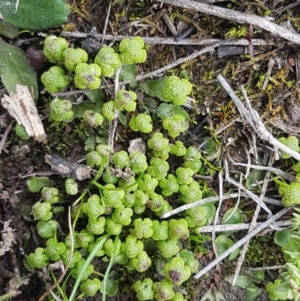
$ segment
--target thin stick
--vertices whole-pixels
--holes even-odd
[[[218,207],[215,214],[213,225],[214,227],[216,226],[218,221],[219,215],[221,209],[223,198],[223,176],[224,174],[222,170],[221,170],[218,175],[219,183],[219,202]],[[217,246],[215,242],[216,237],[215,232],[213,229],[212,234],[212,245],[215,256],[216,258],[220,255],[218,255]]]
[[[251,107],[247,109],[238,97],[222,75],[218,75],[217,77],[223,87],[229,95],[236,105],[240,112],[248,122],[255,131],[260,138],[261,139],[267,141],[275,147],[288,154],[292,157],[298,161],[300,161],[300,154],[281,143],[266,129],[257,112]]]
[[[168,218],[171,216],[186,210],[196,207],[209,202],[214,202],[219,200],[219,196],[213,196],[215,197],[210,197],[188,204],[183,205],[162,215],[161,218]],[[282,202],[274,199],[268,198],[264,198],[264,202],[279,206],[283,206]],[[231,198],[235,198],[239,197],[239,194],[240,193],[231,193],[233,194],[225,195],[223,196],[223,200],[229,199]],[[249,196],[245,193],[241,193],[240,195],[243,197],[247,197]]]
[[[0,155],[3,149],[9,133],[10,133],[11,130],[13,125],[15,122],[14,118],[7,127],[2,137],[0,144]]]
[[[213,268],[214,267],[220,262],[228,256],[234,251],[257,234],[266,228],[272,223],[278,219],[283,215],[293,208],[294,207],[286,207],[271,217],[266,221],[263,223],[259,225],[251,232],[244,237],[223,253],[217,258],[210,263],[193,277],[196,279],[198,279]]]
[[[216,16],[242,24],[246,23],[260,28],[264,30],[268,31],[274,35],[290,41],[296,44],[300,44],[300,35],[289,30],[270,21],[266,18],[257,16],[253,14],[250,14],[237,11],[216,6],[194,1],[186,0],[156,0],[159,2],[197,11],[202,12],[200,13]]]
[[[222,43],[222,45],[239,46],[248,46],[250,42],[246,39],[235,40],[227,39],[229,40],[217,39],[195,39],[187,38],[180,41],[175,41],[174,37],[163,38],[157,37],[142,37],[146,44],[155,44],[178,45],[191,45],[206,46],[211,45],[217,43]],[[122,39],[130,37],[125,35],[107,35],[92,33],[94,32],[88,33],[84,33],[76,31],[74,32],[69,32],[63,31],[61,34],[62,37],[71,38],[80,38],[84,39],[90,36],[92,36],[98,40],[102,40],[103,39],[107,41],[121,41]],[[252,44],[258,46],[269,46],[275,44],[272,42],[268,42],[264,40],[260,39],[252,39]]]
[[[110,15],[112,3],[110,0],[107,13],[105,22],[103,30],[103,35],[101,41],[101,45],[102,47],[105,39],[107,27]]]
[[[249,229],[251,225],[250,223],[241,223],[239,224],[228,224],[220,225],[212,226],[214,225],[200,227],[198,228],[198,232],[201,233],[212,233],[214,229],[216,232],[235,231],[240,231]],[[292,222],[289,220],[281,220],[283,221],[278,221],[273,224],[278,227],[288,227],[292,225]],[[256,223],[257,226],[262,224],[262,222],[258,223]]]

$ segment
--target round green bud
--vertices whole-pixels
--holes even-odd
[[[153,234],[151,238],[156,241],[163,241],[168,239],[169,235],[169,226],[168,221],[163,221],[159,222],[158,220],[154,220],[153,223],[152,227],[153,231]]]
[[[115,190],[115,186],[112,184],[107,184],[104,186],[103,195],[103,200],[106,207],[117,208],[122,206],[122,200],[125,195],[125,191],[123,190]]]
[[[178,184],[189,184],[193,182],[193,174],[194,174],[192,169],[188,168],[187,168],[180,167],[176,169],[176,173],[177,179]]]
[[[63,53],[65,67],[70,71],[75,71],[76,66],[80,64],[81,63],[86,63],[88,59],[88,55],[86,51],[80,48],[75,49],[73,48],[67,48]]]
[[[114,73],[115,69],[120,68],[122,64],[121,57],[113,48],[108,46],[103,46],[96,56],[94,62],[95,63],[100,66],[102,71],[102,75],[106,77],[110,77],[114,75]]]
[[[74,179],[70,178],[68,179],[66,179],[65,184],[66,193],[70,195],[74,195],[78,194],[78,184]]]
[[[136,36],[132,38],[126,38],[121,41],[119,45],[119,50],[121,54],[123,61],[123,63],[127,65],[132,64],[136,64],[145,62],[147,57],[146,50],[144,49],[145,45],[143,40],[140,36]]]
[[[104,120],[103,117],[100,113],[95,112],[91,110],[86,110],[83,114],[83,121],[85,125],[92,128],[96,128],[102,125]]]
[[[172,174],[168,174],[167,178],[163,179],[159,181],[159,185],[162,189],[162,194],[165,196],[170,196],[175,193],[179,191],[179,185],[177,181],[177,178]]]
[[[115,105],[115,101],[112,100],[105,102],[103,105],[101,113],[102,113],[103,117],[110,121],[114,120],[115,116],[115,109],[116,111]]]
[[[92,234],[95,235],[102,235],[100,234],[104,233],[105,229],[106,218],[102,216],[99,217],[95,219],[93,218],[89,218],[87,226],[87,231]]]
[[[139,280],[134,283],[133,288],[137,295],[137,299],[141,301],[151,300],[154,299],[153,285],[153,281],[149,278],[145,278],[143,281]]]
[[[93,194],[88,198],[87,202],[82,205],[82,210],[89,218],[93,219],[97,219],[100,215],[104,214],[104,208],[102,204],[101,203],[101,199],[99,195]]]
[[[83,258],[81,258],[78,262],[77,261],[71,271],[71,276],[75,279],[77,279],[79,276],[82,270],[86,260]],[[89,277],[94,271],[94,266],[91,264],[89,264],[86,269],[85,269],[81,279],[82,281],[86,281]]]
[[[48,202],[37,202],[33,205],[32,209],[32,213],[34,217],[35,220],[40,220],[47,221],[51,219],[53,214],[52,214],[51,210],[52,208],[50,203]]]
[[[192,89],[192,85],[189,81],[185,79],[181,79],[176,76],[170,76],[165,80],[165,84],[163,90],[163,97],[166,101],[170,101],[174,104],[180,106],[185,104],[186,102],[187,96],[191,93]]]
[[[123,150],[117,152],[112,155],[112,160],[116,168],[118,168],[122,169],[129,166],[129,156],[127,152]]]
[[[163,124],[162,122],[163,128],[167,130],[169,135],[173,138],[177,137],[178,136],[182,133],[186,131],[188,129],[189,125],[188,121],[181,115],[179,114],[175,114],[170,117],[163,119]]]
[[[41,192],[41,197],[44,202],[47,202],[51,204],[57,203],[59,200],[59,192],[57,188],[53,187],[44,187]]]
[[[153,233],[152,224],[152,220],[148,218],[143,218],[145,219],[139,218],[138,218],[134,220],[134,228],[131,233],[131,234],[137,237],[138,239],[147,238],[151,237]]]
[[[43,73],[41,77],[41,80],[44,85],[47,92],[52,93],[57,93],[61,91],[67,87],[70,83],[72,79],[69,76],[65,75],[64,69],[59,66],[52,66],[49,70]]]
[[[145,251],[141,251],[137,256],[132,259],[131,258],[131,263],[135,270],[141,273],[145,272],[151,265],[151,260],[147,253]]]
[[[160,282],[156,282],[153,284],[153,288],[155,300],[159,301],[170,300],[173,298],[175,293],[174,293],[173,289],[172,284],[169,280],[165,279],[164,279]]]
[[[122,207],[115,209],[111,217],[116,222],[120,223],[125,226],[131,224],[131,218],[133,214],[133,210],[130,208],[125,208],[124,206],[120,206]]]
[[[132,117],[129,123],[130,128],[134,131],[139,131],[143,133],[151,133],[153,129],[151,116],[147,114],[139,114],[137,115]]]
[[[136,93],[132,91],[123,90],[119,90],[117,93],[117,98],[115,101],[115,107],[119,110],[123,111],[124,110],[130,112],[135,111],[136,107],[136,103],[137,97]]]
[[[187,150],[182,141],[177,140],[176,142],[175,140],[175,144],[171,144],[170,149],[170,153],[176,156],[180,157],[186,155],[186,152]]]
[[[99,167],[101,165],[102,159],[98,152],[96,151],[90,151],[92,152],[88,152],[85,157],[86,157],[86,163],[91,167],[97,166]]]
[[[132,172],[136,174],[144,172],[147,168],[148,167],[147,160],[146,156],[138,151],[134,151],[129,155],[130,163],[130,168]]]
[[[153,134],[153,136],[149,139],[148,139],[147,143],[148,147],[156,151],[160,151],[167,148],[169,143],[169,139],[165,138],[162,133],[158,132],[157,132]]]
[[[93,234],[92,234],[86,229],[84,229],[80,231],[76,237],[76,240],[78,244],[81,248],[83,248],[87,249],[89,244],[94,242],[95,238]]]
[[[150,175],[146,173],[141,178],[137,179],[138,189],[139,189],[147,193],[148,195],[150,192],[154,192],[154,191],[158,184],[158,180]]]
[[[80,89],[96,89],[100,87],[101,82],[100,78],[101,74],[101,69],[97,64],[93,64],[81,63],[81,64],[77,65],[75,70],[75,74],[74,81],[76,87]]]
[[[186,239],[189,237],[190,233],[188,227],[188,222],[184,219],[173,219],[169,220],[169,238],[172,239]]]
[[[168,162],[163,160],[155,157],[150,160],[150,165],[147,170],[147,173],[158,180],[160,180],[164,179],[167,175],[169,168],[169,166]]]
[[[57,221],[51,219],[46,221],[42,220],[39,220],[37,224],[37,231],[40,236],[45,239],[46,239],[50,238],[54,236],[57,230],[59,225]]]
[[[61,122],[59,121],[67,122],[71,121],[73,118],[72,104],[69,100],[57,98],[55,99],[53,99],[50,104],[50,116],[54,121]]]
[[[65,243],[61,242],[58,242],[56,238],[51,238],[47,240],[46,245],[45,253],[49,258],[51,261],[55,261],[59,260],[61,255],[66,251],[66,247]]]
[[[146,204],[149,209],[154,212],[160,211],[161,210],[163,205],[165,201],[163,198],[163,196],[154,192],[151,192],[147,195],[149,195],[149,199]]]
[[[129,234],[126,238],[124,243],[122,243],[121,247],[121,251],[126,254],[127,257],[129,258],[133,258],[143,251],[144,247],[143,241],[137,240],[137,237],[130,235]]]
[[[101,284],[100,280],[97,278],[93,278],[95,279],[88,279],[80,284],[80,289],[83,294],[88,297],[94,297],[99,290],[100,290]]]
[[[199,182],[194,181],[193,182],[189,184],[190,185],[184,184],[180,185],[179,191],[180,193],[180,197],[183,202],[187,204],[187,203],[191,203],[200,200],[202,197],[202,192],[198,183]]]
[[[191,275],[191,271],[184,263],[183,259],[179,257],[174,257],[176,258],[170,259],[172,260],[164,265],[163,269],[163,273],[166,278],[167,279],[171,282],[176,285],[180,285],[185,281],[189,279]]]
[[[108,234],[113,235],[119,235],[122,231],[123,225],[115,220],[111,218],[107,218],[106,220],[106,224],[105,229]]]
[[[161,240],[157,241],[157,246],[160,251],[163,258],[171,258],[171,257],[176,255],[179,253],[180,249],[179,247],[176,239],[168,239],[166,240]]]
[[[36,248],[34,253],[29,254],[26,258],[27,263],[28,263],[30,268],[32,269],[34,268],[41,269],[47,265],[48,265],[49,256],[48,258],[47,254],[46,256],[45,249],[39,247],[37,248]]]
[[[51,62],[63,62],[64,60],[64,51],[68,48],[69,44],[66,39],[52,35],[50,35],[45,39],[43,51],[45,57]]]

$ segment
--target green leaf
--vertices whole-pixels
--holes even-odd
[[[99,103],[102,107],[103,102],[105,99],[105,95],[104,91],[99,89],[94,89],[96,90],[90,90],[83,93],[88,97],[91,102],[95,103]]]
[[[282,229],[284,230],[279,230],[275,232],[274,241],[276,244],[282,247],[288,243],[292,238],[291,239],[291,235],[295,234],[295,232],[293,230],[289,229]]]
[[[67,21],[67,18],[70,12],[65,1],[61,0],[26,0],[16,1],[9,0],[11,1],[0,1],[0,10],[2,14],[5,21],[19,27],[29,29],[45,29],[55,27]]]
[[[164,119],[168,117],[172,117],[174,114],[178,114],[182,116],[188,121],[189,119],[189,114],[184,109],[179,106],[172,104],[162,103],[156,108],[156,112],[158,116],[162,119]]]
[[[15,26],[6,22],[2,22],[4,23],[0,23],[0,34],[8,38],[12,38],[10,39],[17,37],[19,33],[19,31],[18,27]]]
[[[118,292],[118,286],[119,276],[116,271],[114,271],[114,270],[110,272],[107,279],[106,288],[104,288],[104,286],[103,282],[101,282],[101,289],[100,287],[101,292],[104,292],[104,289],[109,297],[111,297],[115,296]]]
[[[223,253],[232,246],[233,246],[234,242],[229,238],[223,235],[219,235],[216,239],[215,241],[217,249],[218,255],[220,255]],[[229,257],[229,260],[233,260],[238,254],[239,253],[239,249],[237,249],[231,253]]]
[[[222,222],[220,222],[224,225],[233,224],[238,224],[243,222],[243,215],[242,211],[238,208],[234,208],[234,207],[226,211],[227,212],[223,215]],[[224,235],[230,235],[237,231],[226,231],[221,233]]]
[[[162,92],[165,85],[165,82],[166,78],[159,78],[161,79],[149,80],[139,84],[139,89],[140,87],[141,91],[152,97],[156,97],[161,99],[163,100]]]
[[[29,63],[25,55],[22,51],[15,47],[6,43],[6,42],[0,39],[0,59],[1,63],[0,70],[0,74],[2,82],[8,92],[15,92],[17,84],[32,87],[37,91],[38,86],[36,74],[34,70]]]

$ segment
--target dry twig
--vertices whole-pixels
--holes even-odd
[[[197,11],[206,14],[215,16],[237,22],[242,24],[246,23],[260,28],[264,30],[268,31],[274,35],[290,41],[296,44],[300,44],[300,35],[289,30],[270,21],[266,18],[257,16],[253,14],[250,14],[237,11],[216,6],[194,1],[186,0],[156,0],[159,2]]]
[[[280,211],[268,219],[268,220],[263,223],[259,225],[251,232],[244,237],[223,253],[217,258],[210,263],[193,277],[196,279],[198,279],[201,277],[213,268],[220,262],[228,256],[234,251],[240,247],[246,242],[263,230],[267,228],[271,224],[278,219],[283,215],[293,208],[294,207],[285,207]]]

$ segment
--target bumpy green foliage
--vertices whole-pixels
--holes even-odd
[[[170,262],[166,263],[164,267],[163,268],[163,272],[165,277],[174,284],[179,285],[180,285],[189,278],[191,274],[191,270],[185,264],[182,258],[178,257],[174,257]]]
[[[186,131],[188,129],[189,125],[188,121],[181,115],[177,114],[175,114],[170,117],[163,119],[163,128],[167,130],[169,135],[173,138],[177,137],[178,136],[182,133]]]
[[[169,222],[169,238],[172,239],[186,239],[188,238],[190,233],[188,227],[188,223],[185,219],[181,219],[175,220],[177,219],[171,219]]]
[[[147,169],[148,165],[146,156],[138,151],[134,151],[129,155],[130,163],[130,168],[133,173],[138,174],[143,172]]]
[[[63,53],[64,60],[64,64],[66,68],[70,71],[75,71],[77,65],[78,65],[81,63],[86,63],[88,60],[88,55],[86,51],[80,48],[75,49],[73,48],[67,48]]]
[[[112,155],[112,160],[116,168],[118,168],[122,169],[129,166],[129,156],[127,152],[123,150],[117,152]]]
[[[135,111],[136,107],[136,103],[137,97],[136,93],[132,91],[123,90],[119,90],[117,94],[117,98],[115,101],[115,107],[119,110],[123,111],[124,110],[130,112]]]
[[[32,213],[34,217],[36,220],[40,220],[47,221],[51,219],[53,214],[51,211],[51,204],[48,202],[38,202],[34,204],[32,208],[33,209]]]
[[[144,49],[145,45],[143,40],[141,37],[135,36],[137,37],[130,38],[126,38],[122,40],[119,46],[119,51],[121,52],[122,60],[123,58],[123,63],[127,65],[132,64],[136,64],[145,62],[147,57],[146,50]]]
[[[133,288],[137,295],[138,300],[142,301],[151,300],[154,298],[153,286],[153,282],[152,279],[148,278],[146,278],[142,280],[144,281],[139,280],[134,283]]]
[[[173,290],[172,284],[169,280],[165,279],[164,279],[160,282],[156,282],[153,284],[153,288],[155,300],[160,301],[170,300],[173,298],[175,294]]]
[[[185,104],[187,96],[191,93],[192,87],[191,83],[187,80],[185,79],[181,79],[176,76],[170,76],[165,80],[165,85],[163,91],[163,96],[166,101],[170,101],[174,104],[179,106]]]
[[[40,269],[44,267],[48,264],[49,257],[45,254],[45,249],[39,247],[37,248],[36,248],[34,253],[29,254],[26,258],[26,260],[29,265],[30,269],[31,269],[35,268]]]
[[[126,238],[125,243],[122,243],[121,249],[126,255],[130,259],[135,257],[144,250],[144,245],[142,241],[137,239],[138,238],[132,235],[128,235]]]
[[[140,272],[140,273],[144,272],[150,267],[152,262],[151,261],[150,257],[148,255],[145,251],[141,251],[137,256],[132,259],[131,260],[132,265],[136,271]]]
[[[80,288],[83,293],[88,297],[92,297],[96,295],[96,293],[100,290],[101,284],[100,280],[97,278],[93,278],[95,279],[89,279],[84,282],[81,283]]]
[[[179,248],[178,243],[176,239],[168,239],[163,241],[161,240],[157,242],[157,246],[160,251],[163,258],[170,258],[175,255],[178,254],[179,250]]]
[[[300,151],[299,142],[298,138],[294,136],[289,136],[288,138],[282,137],[277,140],[282,143],[291,149],[297,152],[299,152]],[[282,152],[280,155],[282,159],[287,159],[291,157],[291,156],[286,153]]]
[[[168,147],[169,141],[169,139],[165,138],[162,133],[158,132],[157,132],[153,134],[153,136],[149,139],[148,139],[147,143],[148,147],[156,151],[160,151]]]
[[[95,63],[100,66],[102,71],[102,75],[106,77],[110,77],[114,75],[114,73],[115,69],[120,68],[122,63],[120,55],[117,53],[115,51],[112,47],[107,46],[103,46],[96,56],[94,62]]]
[[[56,98],[52,100],[50,104],[50,116],[54,121],[61,122],[59,121],[67,122],[71,121],[73,117],[72,104],[69,100],[57,98]]]
[[[146,114],[139,114],[133,117],[132,117],[129,123],[130,128],[134,131],[139,131],[143,133],[151,133],[153,129],[151,116]]]
[[[101,113],[107,120],[112,121],[115,117],[115,102],[112,100],[105,102],[103,105]]]
[[[135,219],[133,223],[134,224],[134,228],[132,232],[132,235],[136,236],[138,239],[147,238],[151,237],[153,234],[152,224],[152,220],[148,218],[143,219],[139,218],[137,219]]]
[[[52,66],[49,70],[43,73],[41,77],[41,80],[44,85],[47,92],[52,93],[57,93],[64,89],[70,84],[71,80],[70,76],[65,75],[65,73],[62,67],[58,66]]]
[[[168,162],[163,160],[159,158],[152,158],[150,161],[150,165],[147,170],[147,173],[158,180],[160,180],[164,179],[167,175],[169,169],[169,165]]]
[[[167,221],[162,221],[160,222],[154,219],[152,227],[153,229],[153,234],[151,238],[154,240],[159,241],[159,240],[163,241],[167,239],[169,235],[169,225]]]
[[[286,206],[299,205],[300,203],[300,183],[296,182],[292,182],[291,184],[287,184],[283,183],[280,187],[279,185],[279,192],[281,196],[282,194],[282,203]]]
[[[94,219],[98,218],[98,217],[104,213],[104,208],[102,204],[101,203],[101,199],[98,195],[94,194],[88,198],[87,202],[82,205],[82,211],[86,214],[87,214],[89,218]]]
[[[44,187],[41,192],[41,196],[42,200],[51,204],[57,203],[59,200],[59,190],[57,188],[53,187]]]
[[[159,181],[159,185],[162,189],[162,194],[165,196],[170,196],[175,193],[179,191],[179,185],[176,177],[172,174],[168,174],[166,178]]]

